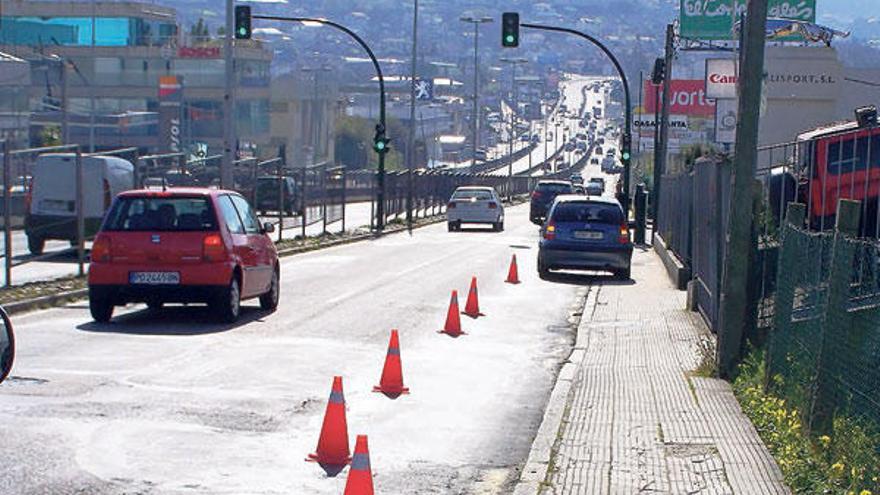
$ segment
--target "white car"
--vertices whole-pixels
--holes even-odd
[[[503,231],[504,225],[504,211],[503,204],[496,191],[491,187],[466,186],[457,188],[453,194],[447,206],[447,216],[448,230],[451,232],[460,230],[462,224],[490,224],[495,231]]]

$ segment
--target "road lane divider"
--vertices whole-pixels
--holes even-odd
[[[457,290],[453,290],[451,296],[449,308],[447,314],[445,325],[443,330],[442,330],[437,333],[443,333],[456,338],[464,334],[462,330],[459,313],[458,296]]]
[[[344,495],[374,495],[371,469],[369,456],[368,441],[367,435],[358,435],[356,439],[355,452],[348,475],[344,492]]]
[[[373,388],[374,392],[382,393],[391,399],[395,399],[401,395],[409,393],[409,389],[404,386],[403,379],[398,330],[391,330],[391,335],[384,365],[380,381],[380,385]]]
[[[334,376],[330,394],[317,447],[316,452],[308,455],[306,461],[318,463],[330,477],[337,475],[351,460],[342,380],[342,376]]]
[[[518,275],[518,270],[516,254],[513,254],[510,264],[507,278],[505,283],[514,284],[519,284],[520,282]]]
[[[480,312],[478,297],[477,280],[475,275],[472,279],[467,300],[465,310],[461,313],[475,319],[481,316],[486,316]]]

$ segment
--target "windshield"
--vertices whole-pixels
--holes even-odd
[[[208,198],[202,197],[125,197],[117,200],[108,215],[104,230],[109,231],[211,231],[217,229],[212,207]]]
[[[588,222],[610,224],[618,225],[623,223],[623,215],[621,210],[617,205],[602,203],[579,203],[570,202],[559,204],[554,211],[552,217],[554,221],[562,223],[565,222]]]
[[[540,191],[545,192],[549,192],[559,194],[572,193],[572,184],[566,184],[546,183],[544,184],[539,184],[537,188]]]
[[[473,199],[482,201],[485,200],[492,200],[493,196],[490,191],[482,190],[457,190],[454,194],[452,199],[457,200],[462,200]]]

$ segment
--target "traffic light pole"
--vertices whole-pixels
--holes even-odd
[[[380,133],[383,139],[386,128],[386,97],[384,77],[378,60],[369,46],[365,41],[350,29],[338,23],[324,19],[303,17],[293,17],[258,15],[253,15],[251,19],[287,22],[294,22],[326,25],[343,32],[351,37],[363,48],[370,58],[376,71],[380,87],[380,115],[377,127],[377,138]],[[385,222],[385,156],[388,150],[387,146],[378,151],[378,162],[376,204],[376,229],[379,233],[384,230]]]
[[[599,48],[608,56],[618,73],[623,85],[625,97],[625,118],[624,141],[629,148],[631,147],[632,111],[630,90],[626,76],[619,62],[612,52],[603,44],[597,39],[585,33],[573,29],[535,24],[525,23],[521,23],[521,27],[539,30],[558,32],[574,35],[586,40],[590,42]],[[622,152],[622,160],[624,168],[623,207],[628,217],[630,205],[630,195],[631,149],[623,149]]]

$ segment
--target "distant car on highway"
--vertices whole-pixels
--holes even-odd
[[[600,186],[601,188],[604,193],[605,185],[605,179],[600,177],[593,177],[589,179],[588,183],[593,183],[598,184],[599,188]]]
[[[494,188],[488,187],[467,186],[457,188],[450,199],[447,208],[447,217],[448,231],[453,232],[461,229],[462,224],[490,224],[494,230],[499,232],[504,230],[504,208],[501,200]]]
[[[616,167],[616,162],[613,156],[607,156],[602,160],[601,169],[605,173],[613,173]]]
[[[581,185],[584,183],[584,179],[582,175],[577,173],[571,175],[570,180],[573,185]]]
[[[166,303],[207,303],[222,321],[233,322],[239,318],[242,299],[259,298],[262,309],[275,310],[278,304],[280,289],[280,268],[274,243],[267,236],[275,230],[271,223],[260,225],[255,212],[241,195],[231,191],[201,188],[176,188],[163,191],[137,190],[121,193],[114,201],[93,244],[88,279],[90,312],[95,321],[104,323],[111,319],[115,306],[144,301],[150,309],[159,309]]]
[[[530,221],[539,225],[543,222],[549,208],[556,196],[563,194],[573,194],[573,186],[571,182],[559,180],[543,180],[538,182],[532,194],[530,204]]]
[[[599,159],[597,158],[593,158],[590,160],[590,164],[593,165],[599,165]]]
[[[628,280],[631,275],[631,259],[633,248],[622,208],[616,200],[599,198],[585,198],[581,196],[567,195],[557,197],[552,205],[546,221],[542,227],[539,247],[537,269],[541,278],[547,278],[551,269],[611,271],[618,279]]]
[[[599,184],[590,182],[585,185],[585,194],[588,196],[601,196],[604,192],[604,188]]]

